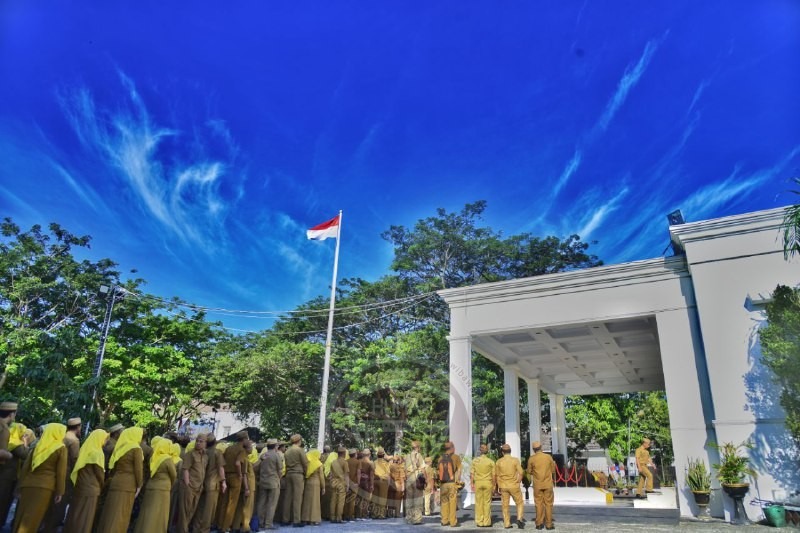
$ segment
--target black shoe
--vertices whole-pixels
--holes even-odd
[[[555,528],[555,526],[551,526],[546,528],[548,530],[554,530]]]
[[[516,523],[519,529],[523,529],[525,525],[525,523],[524,519],[520,519],[522,520],[517,520],[517,522]]]
[[[543,530],[545,526],[543,524],[541,525],[537,525],[536,528],[538,530]]]

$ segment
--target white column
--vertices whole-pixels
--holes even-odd
[[[699,325],[691,308],[658,313],[656,317],[665,387],[669,410],[670,428],[675,458],[676,482],[678,487],[685,488],[685,475],[689,458],[699,458],[705,461],[707,466],[718,461],[718,454],[708,444],[718,440],[711,423],[714,418],[714,407],[708,385],[708,372],[706,368]],[[711,503],[711,515],[722,518],[724,511],[726,520],[730,520],[733,507],[731,500],[717,488]],[[699,511],[689,490],[678,490],[680,514],[689,518]],[[650,437],[660,438],[659,433]],[[632,447],[639,446],[637,441]],[[716,480],[712,479],[715,486]]]
[[[565,462],[567,459],[567,439],[566,428],[565,405],[565,399],[564,395],[556,395],[556,413],[558,424],[560,430],[558,434],[559,442],[559,448],[564,455]]]
[[[556,406],[556,395],[553,393],[548,393],[550,418],[551,424],[551,453],[556,454],[563,453],[559,448],[559,444],[560,440],[558,436],[561,429],[558,425],[557,411]]]
[[[472,354],[470,337],[457,337],[449,336],[450,350],[450,359],[449,380],[450,384],[449,425],[450,440],[454,442],[456,449],[456,453],[463,455],[472,455],[472,399],[471,360]]]
[[[540,440],[541,430],[541,407],[539,381],[535,380],[527,380],[528,396],[529,425],[530,443],[532,443]],[[531,450],[526,451],[531,452]]]
[[[518,384],[519,380],[518,375],[514,369],[504,368],[505,423],[505,442],[511,446],[513,456],[521,458],[520,441],[519,390]]]

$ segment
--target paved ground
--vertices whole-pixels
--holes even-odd
[[[556,531],[567,533],[584,533],[598,530],[620,532],[652,532],[723,533],[743,533],[756,532],[767,533],[770,529],[765,525],[732,526],[727,523],[715,520],[707,523],[694,521],[682,521],[675,525],[655,525],[646,523],[636,524],[627,524],[605,521],[598,523],[580,522],[562,523],[556,522]],[[501,516],[497,515],[493,519],[494,524],[492,528],[476,528],[473,519],[462,520],[459,527],[454,528],[441,526],[437,517],[427,520],[423,525],[415,526],[406,524],[402,520],[394,519],[377,521],[371,520],[341,524],[331,524],[323,522],[321,526],[307,526],[302,528],[280,527],[279,531],[302,531],[310,533],[360,532],[379,533],[383,532],[400,533],[422,533],[427,531],[480,532],[496,530],[504,531]],[[531,521],[523,529],[529,531],[537,531]],[[516,526],[507,531],[520,531]],[[783,529],[788,533],[799,529]]]

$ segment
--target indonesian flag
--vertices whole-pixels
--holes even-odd
[[[317,225],[307,230],[307,238],[311,240],[324,240],[328,238],[338,238],[340,218],[338,215],[327,221]]]

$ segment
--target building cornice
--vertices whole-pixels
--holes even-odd
[[[670,226],[669,231],[672,242],[683,248],[689,243],[728,236],[740,235],[750,233],[773,230],[777,232],[783,223],[786,207],[772,209],[707,220]]]
[[[576,292],[599,289],[622,285],[668,280],[689,276],[684,256],[674,256],[657,258],[550,274],[436,291],[452,307],[477,300],[486,301],[497,299],[503,300],[536,297],[565,292]]]

